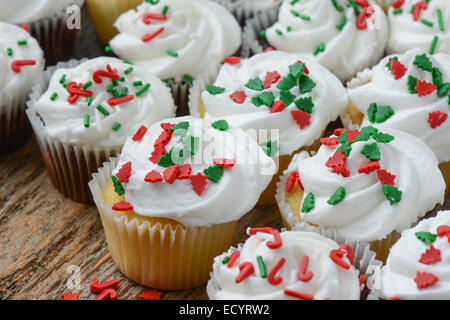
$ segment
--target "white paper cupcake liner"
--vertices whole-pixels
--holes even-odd
[[[40,80],[33,88],[27,106],[26,112],[37,138],[46,167],[51,180],[54,185],[62,194],[71,199],[79,202],[91,204],[92,198],[88,188],[88,183],[91,178],[91,174],[97,170],[103,162],[120,153],[122,147],[100,148],[93,145],[80,145],[63,143],[49,135],[42,120],[34,109],[34,105],[47,89],[48,85],[53,74],[58,68],[73,68],[88,60],[84,59],[59,63],[55,66],[47,69]]]
[[[176,290],[189,288],[204,284],[208,279],[214,257],[232,244],[237,222],[215,225],[208,227],[187,227],[180,224],[174,225],[158,223],[151,225],[149,221],[140,221],[135,217],[129,217],[125,215],[120,215],[111,209],[111,205],[106,204],[101,191],[111,179],[112,171],[116,168],[119,158],[113,158],[104,164],[94,175],[89,185],[101,217],[112,258],[123,274],[138,283],[160,289]]]
[[[243,32],[242,39],[242,43],[241,55],[244,57],[250,57],[256,54],[264,52],[263,44],[259,40],[260,35],[262,30],[264,30],[271,26],[277,21],[278,17],[277,11],[267,11],[261,12],[256,15],[252,18],[247,20]]]

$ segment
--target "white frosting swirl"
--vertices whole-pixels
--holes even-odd
[[[382,185],[375,170],[369,174],[357,172],[359,168],[370,161],[366,156],[361,153],[365,145],[376,143],[372,138],[367,141],[354,141],[351,145],[352,149],[344,166],[350,171],[349,177],[344,177],[325,165],[331,156],[337,152],[336,146],[328,146],[322,145],[317,154],[309,158],[299,160],[298,170],[301,181],[304,187],[303,205],[308,194],[312,193],[315,198],[314,208],[308,212],[301,212],[301,219],[306,222],[326,228],[334,228],[350,239],[357,239],[370,242],[383,239],[394,230],[400,232],[407,228],[439,203],[443,203],[445,187],[445,183],[434,155],[428,147],[418,138],[403,132],[387,128],[381,131],[395,137],[390,143],[377,143],[380,154],[380,168],[396,176],[394,186],[402,193],[400,202],[392,204],[383,193]],[[343,187],[346,194],[342,201],[333,206],[327,202],[339,187]]]
[[[388,16],[391,28],[387,49],[388,53],[403,53],[415,47],[422,48],[428,52],[435,36],[439,37],[434,53],[450,53],[450,2],[447,0],[433,0],[428,2],[427,9],[421,10],[418,20],[414,20],[410,10],[412,6],[420,1],[414,0],[406,0],[401,8],[402,12],[398,14],[394,14],[394,8],[390,7]],[[444,29],[443,31],[440,30],[437,11],[439,9],[441,10]],[[424,19],[434,24],[429,26],[421,22]]]
[[[430,244],[426,244],[416,237],[416,232],[428,232],[436,235],[438,226],[446,226],[450,227],[450,211],[440,211],[436,217],[423,220],[418,225],[411,229],[404,231],[401,238],[397,242],[391,249],[386,265],[382,268],[381,277],[381,288],[382,294],[386,299],[397,298],[408,300],[448,300],[450,296],[450,246],[449,239],[444,236],[437,236],[434,242]],[[418,271],[430,273],[438,277],[438,281],[431,286],[422,289],[418,289],[415,279]],[[423,253],[430,249],[431,245],[436,249],[440,251],[440,261],[428,264],[419,262]]]
[[[327,68],[343,81],[350,79],[357,72],[376,63],[383,55],[388,35],[389,28],[385,14],[378,5],[372,5],[372,10],[376,10],[372,17],[367,21],[368,27],[364,30],[358,29],[356,25],[356,16],[353,9],[347,7],[347,1],[337,1],[343,9],[342,13],[336,9],[331,0],[301,0],[291,5],[291,1],[284,1],[280,9],[278,22],[268,29],[266,34],[269,44],[277,49],[294,53],[299,53],[315,60]],[[342,22],[343,16],[347,18],[341,32],[336,26]],[[315,50],[324,43],[324,50],[314,55]],[[293,10],[297,15],[309,17],[309,20],[305,20],[293,14]],[[281,31],[282,35],[277,34]]]
[[[34,22],[43,18],[50,17],[56,14],[62,14],[69,5],[74,4],[82,6],[85,0],[0,0],[0,20],[16,24],[25,24]]]
[[[235,159],[234,167],[223,169],[223,175],[217,183],[208,179],[204,192],[199,195],[194,189],[190,179],[176,180],[173,184],[163,181],[156,183],[145,182],[145,178],[148,173],[154,170],[162,174],[167,169],[150,161],[149,157],[155,149],[154,145],[163,130],[159,123],[149,128],[142,141],[127,140],[122,151],[119,162],[114,174],[126,163],[131,161],[132,169],[129,183],[123,183],[126,199],[133,207],[136,213],[143,216],[169,218],[188,226],[205,226],[235,221],[251,210],[257,202],[262,192],[270,182],[273,174],[274,163],[250,137],[240,130],[221,131],[214,128],[208,123],[200,119],[192,117],[166,119],[163,123],[177,124],[181,122],[189,122],[187,136],[199,137],[198,152],[193,156],[188,157],[182,164],[190,164],[192,169],[191,175],[196,175],[212,165],[214,159]],[[174,135],[164,149],[169,152],[173,147],[181,147],[181,136]]]
[[[136,65],[144,67],[163,79],[182,77],[186,74],[195,77],[204,73],[213,66],[218,65],[224,58],[233,54],[237,51],[241,43],[241,30],[237,21],[226,9],[218,4],[208,0],[161,0],[155,5],[145,2],[135,10],[131,10],[121,15],[115,23],[115,27],[119,30],[119,34],[111,40],[110,45],[118,56],[133,61]],[[167,20],[158,20],[152,19],[150,24],[145,24],[142,17],[147,13],[162,13],[165,6],[168,6]],[[163,28],[162,32],[151,40],[146,42],[141,39],[145,35],[157,32]],[[168,54],[169,50],[178,56]]]
[[[31,87],[42,73],[45,64],[42,51],[37,41],[27,32],[21,28],[5,22],[0,22],[0,107],[9,99],[19,96],[24,93],[28,93]],[[12,68],[13,62],[18,60],[34,60],[35,64],[22,67],[20,72],[14,72]],[[27,44],[19,45],[18,41],[26,41]]]
[[[76,67],[69,69],[61,68],[56,70],[52,77],[47,90],[42,96],[32,107],[44,121],[46,131],[52,137],[64,143],[80,144],[87,145],[92,144],[98,147],[117,147],[123,145],[127,137],[133,134],[142,125],[149,126],[163,119],[174,116],[175,107],[170,91],[163,82],[143,68],[125,63],[118,59],[113,58],[99,57],[82,63]],[[63,83],[75,82],[79,84],[93,83],[85,90],[92,91],[92,102],[89,107],[86,97],[81,96],[75,104],[68,103],[68,99],[70,95],[67,89],[59,82],[62,78],[66,79]],[[116,70],[123,81],[117,81],[118,86],[112,87],[112,80],[106,77],[101,78],[103,83],[96,83],[93,76],[96,70],[107,70],[107,65]],[[113,92],[108,92],[108,87],[113,88],[119,93],[123,92],[124,88],[129,88],[126,95],[133,96],[133,100],[117,105],[110,105],[108,100],[114,97]],[[147,84],[151,85],[140,97],[135,95]],[[89,115],[90,124],[88,128],[84,126],[85,115]],[[105,116],[98,107],[100,105],[110,114]],[[117,130],[111,129],[117,122],[122,126]],[[143,84],[136,86],[132,83],[139,81]],[[52,102],[52,97],[56,93],[57,97]]]
[[[286,289],[313,296],[315,300],[329,299],[334,300],[360,300],[360,289],[357,271],[352,264],[349,269],[345,269],[333,262],[330,256],[330,251],[339,249],[339,245],[333,241],[313,232],[289,231],[279,233],[283,242],[282,247],[275,249],[270,249],[267,245],[267,241],[273,241],[273,235],[259,232],[247,239],[240,250],[240,256],[230,269],[222,260],[235,250],[231,250],[214,259],[212,278],[207,287],[207,292],[210,299],[219,300],[291,300],[295,298],[284,293]],[[282,278],[282,282],[278,285],[271,285],[266,278],[262,278],[257,258],[258,256],[262,257],[268,273],[278,262],[282,257],[286,260],[281,269],[275,275]],[[309,260],[307,270],[313,272],[313,277],[307,282],[298,280],[297,274],[299,270],[300,262],[304,256],[308,256]],[[244,262],[252,262],[255,273],[238,284],[235,280],[239,273],[239,265]],[[349,260],[345,256],[344,261],[349,264]]]
[[[408,77],[412,76],[418,79],[433,83],[433,77],[431,72],[423,70],[413,63],[416,57],[426,53],[421,49],[415,48],[402,55],[389,56],[380,61],[372,70],[364,73],[364,79],[361,79],[362,85],[358,86],[358,79],[349,84],[348,94],[351,101],[358,110],[366,115],[364,121],[368,122],[367,112],[371,102],[383,106],[389,105],[395,113],[384,122],[374,124],[379,127],[388,127],[404,131],[421,138],[434,152],[440,163],[450,161],[450,120],[446,120],[439,126],[433,129],[428,121],[430,112],[439,112],[450,113],[449,99],[447,95],[439,97],[436,90],[430,94],[420,97],[416,94],[411,94],[408,88]],[[432,56],[427,55],[433,66],[439,69],[442,73],[443,83],[450,82],[450,56],[445,54],[436,54]],[[398,61],[404,65],[407,69],[406,73],[400,79],[396,80],[391,72],[386,66],[392,57],[398,57]]]
[[[346,108],[348,101],[345,90],[339,80],[325,68],[313,61],[296,54],[290,54],[279,51],[274,51],[256,55],[249,59],[242,60],[239,65],[224,64],[214,85],[226,89],[222,94],[214,95],[205,90],[202,94],[202,99],[207,111],[204,118],[218,118],[225,117],[231,125],[245,130],[250,129],[279,129],[280,155],[289,155],[300,148],[311,144],[320,137],[328,124],[336,119]],[[279,81],[290,73],[289,67],[300,60],[304,62],[309,72],[308,77],[314,81],[316,85],[311,92],[301,94],[299,84],[295,85],[290,91],[295,97],[294,99],[311,97],[314,104],[311,116],[311,124],[301,129],[290,112],[298,109],[294,101],[281,112],[270,113],[268,107],[264,106],[256,107],[252,102],[252,98],[264,92],[274,93],[275,101],[280,100],[280,91],[277,87]],[[257,91],[250,89],[245,86],[249,80],[257,77],[263,81],[267,73],[275,71],[280,75],[280,80],[269,88],[262,91]],[[229,96],[236,91],[244,91],[247,97],[243,103],[234,102]]]

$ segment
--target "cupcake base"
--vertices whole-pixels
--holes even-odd
[[[25,113],[25,97],[20,97],[17,101],[13,101],[7,105],[0,106],[0,156],[10,153],[17,150],[24,145],[28,141],[32,134],[32,130]]]

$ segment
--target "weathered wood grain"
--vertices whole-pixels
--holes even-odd
[[[53,187],[47,174],[36,142],[32,140],[22,149],[11,155],[0,158],[0,299],[60,299],[61,293],[68,291],[67,281],[73,274],[68,272],[69,265],[80,267],[81,283],[81,290],[70,290],[79,293],[81,299],[94,299],[96,295],[90,294],[89,283],[94,278],[98,278],[101,282],[115,278],[119,281],[117,291],[119,299],[137,299],[139,294],[149,289],[127,279],[118,270],[110,257],[100,219],[96,208],[76,203],[60,195]],[[281,223],[275,207],[255,209],[243,218],[235,240],[236,244],[246,239],[245,231],[248,226],[269,226],[281,227]],[[201,287],[192,290],[163,292],[163,299],[207,299],[205,288]]]

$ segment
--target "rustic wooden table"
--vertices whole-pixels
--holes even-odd
[[[22,149],[11,155],[0,158],[0,299],[60,299],[60,294],[69,291],[70,279],[76,278],[76,273],[67,272],[79,268],[81,279],[81,289],[72,291],[80,294],[80,299],[94,299],[95,295],[90,293],[89,286],[91,279],[98,278],[101,282],[116,278],[119,282],[116,288],[119,299],[138,299],[139,294],[149,289],[129,280],[117,269],[110,256],[100,218],[95,207],[79,204],[65,198],[54,189],[46,172],[37,143],[34,139]],[[235,238],[236,244],[246,239],[245,231],[248,226],[269,226],[282,227],[276,207],[255,209],[243,218]],[[182,291],[162,292],[162,299],[207,299],[205,287]]]

